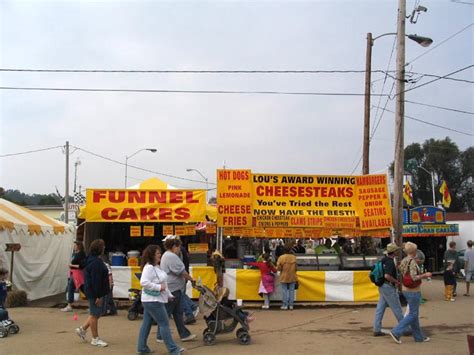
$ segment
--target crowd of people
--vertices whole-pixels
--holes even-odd
[[[420,326],[419,306],[422,300],[421,291],[422,280],[431,278],[432,274],[428,272],[423,272],[423,254],[413,242],[406,242],[402,249],[393,243],[388,244],[381,262],[383,269],[384,282],[378,286],[379,294],[379,299],[376,309],[373,329],[375,337],[389,335],[396,343],[401,344],[401,336],[411,334],[416,342],[427,342],[431,339],[425,335]],[[445,270],[443,276],[445,287],[445,301],[455,302],[456,290],[456,279],[462,266],[455,242],[450,242],[449,247],[445,254]],[[468,241],[466,251],[464,255],[464,266],[466,285],[466,292],[463,296],[469,296],[469,288],[474,270],[474,252],[472,248],[472,241]],[[387,333],[382,331],[382,321],[386,307],[390,308],[399,323]],[[402,300],[408,305],[404,316],[402,309]],[[395,259],[403,256],[402,251],[405,255],[397,265]]]
[[[142,288],[141,299],[144,311],[143,318],[137,341],[137,354],[153,353],[147,343],[153,321],[157,324],[156,342],[164,344],[170,354],[181,354],[186,350],[175,343],[171,333],[169,321],[173,319],[181,342],[192,341],[197,337],[186,326],[190,321],[194,324],[197,307],[194,302],[187,297],[185,290],[187,282],[196,283],[189,273],[189,262],[186,251],[178,237],[168,236],[162,241],[165,249],[163,255],[160,245],[148,245],[142,253],[141,262],[142,272],[140,282]],[[400,344],[402,335],[412,335],[416,342],[426,342],[430,340],[422,331],[419,320],[419,307],[422,300],[421,291],[422,280],[431,278],[431,272],[422,272],[423,254],[414,243],[408,242],[401,248],[391,242],[385,249],[385,255],[381,260],[384,282],[378,286],[379,300],[376,308],[373,328],[374,336],[390,335],[394,341]],[[113,300],[113,279],[111,269],[104,257],[105,243],[101,238],[91,243],[87,258],[81,242],[75,242],[71,261],[67,291],[68,305],[61,311],[68,312],[72,310],[75,290],[79,290],[89,302],[89,316],[75,332],[85,342],[89,327],[92,336],[91,345],[102,347],[109,345],[99,337],[99,318],[104,315],[116,314],[116,307]],[[275,260],[270,252],[265,253],[255,262],[246,263],[259,269],[261,274],[259,293],[263,299],[262,310],[270,309],[270,296],[275,290],[275,277],[279,275],[282,299],[281,310],[293,310],[295,291],[298,287],[297,266],[295,254],[302,244],[289,243],[284,245],[280,255]],[[445,254],[445,300],[453,302],[456,295],[456,279],[463,265],[466,275],[466,291],[465,296],[469,296],[469,286],[474,270],[474,252],[472,248],[472,241],[469,241],[462,265],[455,243],[451,242]],[[388,332],[382,331],[382,322],[386,307],[390,308],[399,323]],[[222,284],[223,257],[217,251],[213,257],[218,281]],[[401,302],[406,302],[407,308],[404,316]]]

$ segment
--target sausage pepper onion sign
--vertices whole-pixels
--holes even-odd
[[[87,189],[86,222],[197,222],[204,221],[206,217],[205,190],[127,190],[91,189]]]
[[[218,225],[224,227],[291,228],[298,227],[309,228],[372,230],[392,228],[392,219],[386,175],[342,176],[310,175],[254,174],[247,170],[218,170],[217,177]]]

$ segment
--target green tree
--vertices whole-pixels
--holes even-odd
[[[432,184],[430,174],[423,170],[422,167],[428,171],[434,173],[435,179],[435,191],[436,203],[442,199],[439,189],[441,181],[445,180],[448,186],[451,196],[452,201],[449,210],[453,212],[468,211],[472,211],[474,207],[474,184],[473,180],[474,172],[474,147],[469,147],[464,151],[460,151],[457,145],[448,137],[442,140],[431,139],[427,140],[421,145],[418,143],[413,143],[405,148],[405,175],[412,175],[413,186],[412,186],[415,205],[432,205]],[[393,177],[393,162],[390,170]]]

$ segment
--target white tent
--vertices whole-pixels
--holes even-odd
[[[75,233],[75,227],[57,221],[42,214],[17,205],[6,200],[0,198],[0,266],[10,270],[11,252],[6,252],[6,243],[21,243],[21,248],[20,252],[15,252],[14,259],[13,282],[17,288],[26,291],[29,299],[33,300],[65,292],[67,280],[68,267],[70,260]]]

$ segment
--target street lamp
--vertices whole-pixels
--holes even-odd
[[[364,175],[369,173],[369,164],[370,142],[370,105],[371,71],[372,49],[374,41],[382,37],[392,35],[397,35],[397,33],[386,33],[373,38],[371,33],[367,33],[366,65],[365,88],[365,98],[364,121],[364,130],[363,153],[363,161],[362,172]],[[405,36],[424,47],[427,47],[432,44],[433,40],[427,37],[419,36],[415,34],[405,35]]]
[[[208,178],[203,175],[199,170],[195,169],[193,169],[189,168],[185,170],[188,172],[192,172],[193,171],[197,173],[205,180],[206,184],[206,204],[207,202],[208,183]]]
[[[128,159],[132,158],[134,156],[143,151],[149,151],[153,153],[157,153],[157,149],[153,148],[144,148],[137,151],[129,156],[126,156],[125,165],[125,188],[127,188],[127,181],[128,175],[127,177],[128,169]]]
[[[418,165],[417,167],[420,169],[424,170],[426,173],[430,174],[432,181],[432,190],[433,202],[433,206],[436,207],[435,198],[435,185],[434,172],[431,172],[426,169],[422,166]]]

